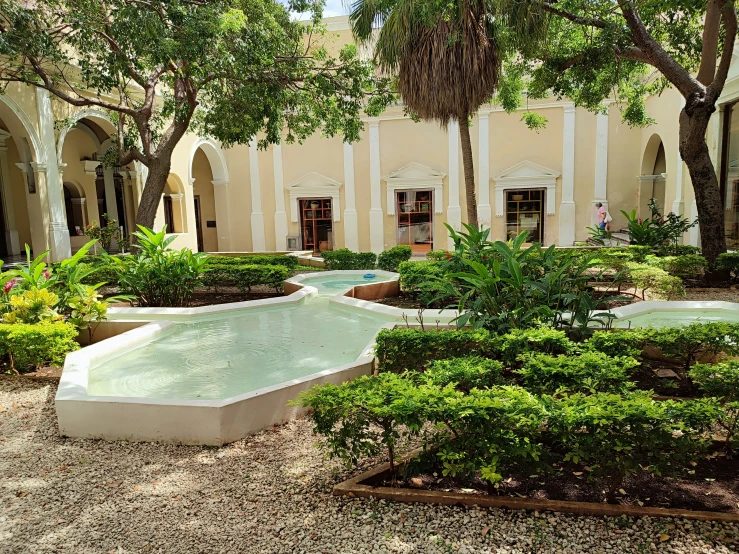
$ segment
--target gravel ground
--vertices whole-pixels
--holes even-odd
[[[739,526],[663,519],[613,519],[388,503],[368,500],[332,498],[331,485],[346,475],[339,465],[325,460],[317,449],[307,421],[299,421],[275,428],[222,448],[210,448],[63,439],[57,437],[53,404],[54,384],[0,378],[0,552],[13,554],[58,551],[78,553],[328,553],[381,552],[418,553],[639,553],[644,552],[705,553],[734,553],[739,543]]]
[[[705,301],[720,301],[739,302],[739,289],[732,287],[728,288],[686,288],[686,296],[682,298],[676,298],[676,300]]]

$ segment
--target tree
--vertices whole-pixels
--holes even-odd
[[[457,0],[446,3],[425,3],[412,0],[358,0],[352,6],[351,19],[355,36],[361,41],[371,41],[374,36],[373,28],[378,22],[383,24],[377,36],[375,55],[381,69],[390,74],[397,74],[397,89],[411,115],[420,119],[437,121],[444,129],[452,119],[458,121],[463,158],[468,223],[478,229],[473,160],[469,126],[470,119],[484,103],[490,101],[496,89],[503,59],[514,38],[523,50],[527,41],[533,39],[540,30],[534,18],[523,23],[516,16],[530,14],[516,7],[505,11],[484,0]],[[513,27],[520,28],[520,34],[510,34],[507,29]]]
[[[601,101],[615,94],[622,103],[622,117],[628,124],[645,126],[653,122],[646,112],[644,100],[647,95],[659,93],[670,84],[686,99],[679,121],[679,150],[692,180],[700,221],[702,251],[712,268],[719,254],[726,251],[723,207],[716,171],[711,161],[706,138],[708,125],[726,81],[737,33],[737,14],[734,0],[616,0],[605,2],[586,0],[501,0],[518,4],[524,2],[532,13],[549,14],[551,18],[547,40],[538,52],[529,52],[511,64],[507,73],[513,82],[505,84],[508,90],[520,90],[525,86],[530,97],[542,97],[554,93],[592,111],[602,111]],[[659,73],[656,78],[649,75],[655,68]],[[513,108],[510,95],[508,109]]]
[[[327,135],[342,133],[347,141],[359,139],[361,111],[376,113],[389,98],[369,65],[359,60],[355,48],[345,47],[336,60],[312,43],[312,38],[321,28],[292,21],[287,8],[274,0],[145,0],[38,0],[30,3],[0,0],[0,81],[19,82],[43,88],[73,106],[95,106],[109,111],[117,125],[116,147],[105,163],[124,166],[136,160],[149,168],[135,223],[151,228],[170,170],[173,150],[185,133],[192,129],[222,141],[226,145],[248,142],[261,132],[260,147],[280,141],[284,129],[287,142],[300,141],[320,128]],[[305,0],[297,0],[290,6],[302,10],[310,6]],[[320,17],[320,4],[316,12],[316,22]]]

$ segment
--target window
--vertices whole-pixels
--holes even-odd
[[[725,232],[728,248],[732,250],[739,250],[739,107],[739,103],[726,106],[724,113],[723,142],[721,182],[722,196],[725,200]]]
[[[506,206],[506,232],[508,241],[524,231],[529,231],[528,242],[536,242],[543,243],[544,199],[545,189],[525,190],[505,190]]]
[[[396,191],[397,237],[397,245],[410,245],[414,253],[424,253],[432,250],[433,238],[433,196],[431,190]]]

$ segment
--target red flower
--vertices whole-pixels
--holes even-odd
[[[50,273],[48,269],[47,268],[44,272],[44,275],[47,280],[50,278]]]
[[[5,294],[7,294],[15,287],[17,280],[18,279],[14,278],[4,284],[4,290]]]
[[[450,251],[446,251],[446,258],[447,260],[451,258],[451,256],[449,252]]]

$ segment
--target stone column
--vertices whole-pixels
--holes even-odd
[[[39,164],[35,162],[27,163],[20,162],[15,164],[23,173],[23,185],[26,201],[31,239],[30,247],[35,255],[39,255],[43,252],[50,249],[49,244],[49,233],[47,232],[49,219],[49,209],[44,204],[43,198],[39,191],[40,186],[46,184],[45,174],[46,168],[45,164]]]
[[[177,221],[176,218],[173,224],[173,225],[177,230],[171,232],[181,233],[185,233],[187,232],[185,224],[186,220],[186,214],[184,200],[185,195],[182,192],[177,194],[171,194],[172,201],[177,203],[176,208],[173,204],[173,215],[176,217],[179,215],[179,226],[176,225]]]
[[[370,230],[370,251],[380,254],[384,249],[384,222],[383,211],[381,205],[381,167],[380,144],[379,123],[379,119],[370,119],[369,124],[370,173],[370,190],[371,196],[369,216]]]
[[[264,219],[261,202],[261,188],[259,170],[258,153],[256,140],[252,140],[249,145],[249,156],[250,182],[252,206],[251,218],[252,250],[255,252],[263,252],[266,250],[265,241],[265,236]]]
[[[559,220],[559,238],[557,242],[561,246],[571,246],[575,239],[575,221],[576,211],[574,197],[575,142],[575,105],[566,105],[564,109],[563,142],[563,154],[561,180],[562,186]]]
[[[285,205],[285,197],[283,167],[282,149],[280,144],[275,144],[273,148],[274,186],[275,204],[275,217],[274,221],[276,250],[281,251],[287,247],[288,223]]]
[[[212,182],[214,193],[214,200],[216,216],[216,226],[218,241],[218,251],[225,252],[231,251],[230,236],[230,213],[228,195],[228,181],[224,180],[213,180]],[[283,199],[283,213],[284,211],[284,197]]]
[[[5,239],[9,254],[16,255],[22,252],[15,220],[14,208],[12,190],[10,179],[9,166],[7,155],[7,149],[5,142],[11,135],[0,128],[0,193],[2,198],[3,214],[5,225]]]
[[[49,225],[49,241],[51,249],[50,256],[52,261],[59,261],[71,256],[70,238],[66,222],[64,200],[58,170],[58,162],[56,152],[56,144],[54,132],[54,123],[51,108],[51,104],[48,91],[37,87],[36,96],[41,138],[46,157],[46,162],[50,170],[44,173],[45,189],[50,218]]]
[[[492,209],[490,203],[490,165],[489,122],[490,112],[486,111],[481,111],[478,115],[479,136],[478,169],[478,186],[477,199],[478,203],[477,212],[479,225],[483,228],[490,228],[492,219]]]
[[[601,203],[608,211],[607,188],[608,156],[608,149],[609,119],[608,112],[604,113],[598,113],[596,116],[596,140],[595,163],[595,179],[591,215],[591,224],[598,224],[597,211],[595,208],[595,203]]]
[[[460,193],[459,184],[459,123],[455,119],[449,122],[448,131],[448,163],[449,167],[448,178],[449,185],[448,190],[447,222],[454,230],[459,231],[461,227],[462,214],[459,202]],[[449,250],[454,250],[454,241],[449,237],[447,241]]]
[[[684,211],[683,192],[683,175],[684,163],[680,155],[679,148],[676,152],[675,193],[675,199],[674,199],[671,211],[678,215],[683,215]],[[680,109],[681,111],[685,104],[685,99],[680,95]]]
[[[355,251],[359,250],[358,222],[357,215],[355,197],[355,187],[354,164],[353,145],[349,143],[343,142],[343,154],[345,198],[344,223],[345,247]]]

